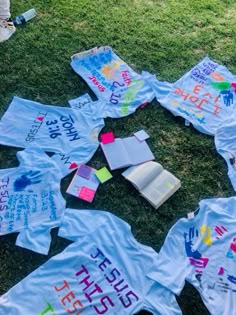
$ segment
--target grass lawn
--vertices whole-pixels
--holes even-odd
[[[205,56],[209,55],[212,59],[228,67],[232,72],[236,74],[236,0],[184,0],[180,1],[168,0],[50,0],[11,0],[12,17],[34,7],[39,15],[25,26],[19,28],[10,40],[0,45],[0,116],[5,112],[14,95],[51,105],[56,104],[67,106],[67,101],[86,92],[95,97],[82,79],[74,73],[70,66],[70,58],[72,54],[97,46],[110,45],[121,58],[139,72],[145,70],[156,74],[160,80],[172,82],[176,80]],[[66,194],[65,190],[71,178],[71,174],[62,181],[62,191],[69,208],[94,208],[108,210],[125,220],[132,226],[133,233],[137,240],[159,251],[169,229],[177,220],[196,208],[201,199],[209,197],[226,197],[233,196],[234,192],[227,176],[226,164],[216,151],[213,138],[199,133],[191,127],[185,127],[183,120],[172,115],[155,101],[132,115],[119,119],[105,119],[106,125],[102,132],[114,130],[116,137],[125,137],[142,128],[150,135],[149,144],[157,160],[167,169],[176,175],[182,181],[182,188],[171,198],[156,210],[138,194],[135,188],[121,176],[121,170],[113,171],[113,179],[100,186],[92,205]],[[0,243],[0,295],[5,292],[52,256],[62,251],[70,243],[58,237],[56,228],[52,233],[53,242],[48,256],[43,256],[15,246],[16,234],[1,236]],[[186,285],[178,301],[184,315],[208,314],[198,294],[190,285]],[[0,168],[17,167],[16,153],[18,149],[0,146]],[[96,168],[107,165],[103,153],[99,149],[88,164]]]

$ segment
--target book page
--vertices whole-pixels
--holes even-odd
[[[176,190],[180,188],[181,185],[179,180],[172,174],[166,170],[164,170],[140,192],[142,196],[146,198],[156,209],[173,194]]]
[[[131,161],[131,165],[135,165],[146,162],[152,160],[156,159],[155,158],[150,149],[146,141],[141,141],[141,142],[134,136],[130,137],[128,137],[123,139],[123,142],[126,149],[128,153],[130,161]]]
[[[111,170],[112,170],[132,165],[132,164],[127,153],[126,149],[123,144],[123,139],[117,138],[116,138],[114,142],[111,142],[106,144],[100,143],[100,144],[105,156]]]
[[[129,169],[122,173],[123,176],[133,184],[136,189],[141,190],[150,182],[163,171],[163,169],[162,165],[158,163],[153,161],[150,161],[139,165],[130,167]]]

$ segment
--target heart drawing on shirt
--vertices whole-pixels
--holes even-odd
[[[43,121],[44,117],[43,116],[39,116],[38,115],[37,120],[42,121]]]
[[[71,163],[69,167],[69,169],[72,169],[77,167],[79,166],[75,163]]]

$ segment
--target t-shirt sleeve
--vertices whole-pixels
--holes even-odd
[[[201,200],[199,204],[200,207],[203,212],[206,210],[210,208],[212,210],[219,213],[219,214],[226,213],[230,214],[231,216],[236,217],[236,197],[233,197],[229,198],[213,198]]]
[[[75,110],[80,110],[82,111],[87,109],[88,105],[92,103],[93,101],[89,95],[87,93],[79,97],[69,100],[68,102],[71,108]]]
[[[179,295],[183,288],[185,283],[185,279],[187,278],[188,274],[188,263],[185,252],[185,247],[184,234],[181,230],[178,223],[175,224],[169,232],[161,249],[157,259],[155,263],[153,264],[152,269],[148,274],[150,278],[158,282],[176,294]]]
[[[177,302],[174,293],[169,290],[165,288],[159,284],[155,282],[153,282],[153,283],[148,289],[145,293],[145,301],[143,306],[143,310],[144,309],[150,312],[154,315],[179,315],[183,314]]]
[[[143,78],[149,83],[153,90],[156,98],[160,103],[162,100],[171,93],[173,86],[173,84],[168,82],[164,82],[157,80],[156,76],[149,73],[145,71],[143,71],[142,74]]]
[[[106,224],[107,220],[107,214],[105,211],[95,210],[84,210],[70,209],[66,209],[65,213],[62,219],[61,225],[59,229],[58,235],[64,238],[68,239],[72,241],[78,241],[79,237],[87,235],[92,233],[100,227],[101,225]]]
[[[54,170],[58,177],[60,180],[63,176],[63,174],[57,163],[56,163],[38,146],[30,146],[25,149],[17,152],[17,158],[22,168],[23,167],[32,168],[32,170],[37,168],[46,170],[45,169]]]
[[[43,226],[30,227],[29,229],[22,230],[19,234],[16,241],[16,245],[33,251],[40,254],[47,255],[49,251],[51,240],[50,227],[45,225],[41,225]]]

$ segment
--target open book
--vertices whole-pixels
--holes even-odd
[[[131,167],[121,174],[132,183],[134,187],[138,190],[143,197],[148,200],[153,207],[157,208],[169,198],[173,194],[181,187],[181,182],[175,176],[168,171],[163,168],[161,164],[153,161],[149,161],[140,165]]]
[[[107,161],[111,170],[130,166],[135,165],[149,161],[155,159],[155,158],[150,149],[146,141],[140,141],[134,136],[121,139],[123,138],[115,138],[115,141],[105,144],[101,143],[101,147],[105,155]]]

